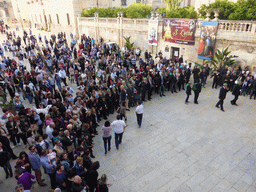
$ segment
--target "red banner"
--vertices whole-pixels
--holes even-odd
[[[181,44],[194,45],[195,41],[195,40],[196,20],[192,19],[164,19],[163,24],[162,38],[167,42],[169,42]]]

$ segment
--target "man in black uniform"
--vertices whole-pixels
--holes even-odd
[[[237,105],[236,102],[237,101],[240,94],[241,87],[242,83],[242,81],[238,81],[238,84],[235,85],[233,90],[232,94],[235,96],[233,100],[231,100],[231,104],[233,105]]]
[[[225,112],[223,108],[224,99],[226,98],[226,95],[228,91],[227,87],[227,83],[225,83],[224,82],[223,87],[221,87],[219,95],[219,100],[217,104],[216,105],[216,106],[218,109],[220,105],[221,108],[221,111]]]
[[[195,81],[195,82],[192,89],[193,89],[194,93],[194,103],[197,104],[198,104],[198,98],[201,91],[201,83],[199,83],[199,79],[198,81]]]
[[[148,80],[148,98],[149,102],[151,99],[153,87],[153,82],[151,77],[149,77]]]

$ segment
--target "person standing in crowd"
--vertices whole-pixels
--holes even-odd
[[[45,171],[49,176],[50,178],[51,188],[54,189],[55,189],[56,182],[55,179],[56,174],[55,176],[55,174],[56,168],[53,163],[52,164],[47,155],[47,151],[46,150],[42,150],[41,155],[40,161]]]
[[[240,94],[241,90],[242,81],[238,81],[237,85],[236,83],[233,89],[232,94],[235,96],[233,100],[231,100],[231,104],[233,105],[237,105],[236,102],[237,101]]]
[[[15,188],[15,192],[25,192],[24,189],[23,185],[21,184],[17,185]]]
[[[36,151],[36,148],[34,146],[30,146],[29,148],[29,152],[30,151],[28,156],[29,158],[30,163],[32,167],[32,168],[35,172],[36,179],[40,187],[41,185],[42,187],[48,185],[44,183],[43,184],[42,178],[41,180],[42,174],[40,169],[41,165],[40,159],[39,157],[35,151]]]
[[[111,127],[115,128],[114,129],[115,135],[115,141],[116,149],[119,149],[119,146],[122,142],[122,138],[126,125],[124,121],[122,120],[121,119],[120,115],[117,115],[117,120],[116,120],[111,123]]]
[[[224,99],[226,98],[226,95],[228,91],[227,87],[227,83],[224,83],[222,88],[220,90],[219,96],[219,100],[217,104],[216,103],[216,107],[221,109],[221,111],[225,112],[223,108]]]
[[[9,160],[11,159],[11,155],[10,154],[7,150],[5,146],[4,147],[0,141],[0,167],[4,167],[3,168],[6,174],[6,177],[4,178],[8,179],[9,177],[13,177],[13,174],[11,166]]]
[[[12,148],[10,146],[10,142],[8,138],[6,137],[8,136],[3,136],[4,131],[2,130],[4,129],[0,130],[0,141],[2,144],[2,145],[6,147],[6,149],[10,154],[12,159],[14,160],[18,158],[14,153]],[[1,122],[0,124],[1,126]]]
[[[108,192],[109,191],[107,183],[107,178],[106,174],[103,174],[99,180],[98,183],[98,192]]]
[[[201,82],[200,84],[198,79],[196,82],[195,80],[195,82],[192,89],[194,92],[194,103],[197,104],[198,104],[198,98],[201,91]]]
[[[111,135],[112,127],[110,126],[110,122],[108,121],[107,120],[102,128],[103,132],[103,137],[104,145],[105,153],[106,155],[108,150],[109,152],[111,149],[111,140],[112,136]]]
[[[188,102],[189,99],[190,94],[191,96],[191,89],[192,91],[191,84],[189,81],[186,86],[186,92],[187,98],[186,96],[185,104],[188,104],[189,100]]]
[[[211,78],[214,77],[213,79],[212,90],[213,88],[217,89],[218,84],[220,83],[220,78],[221,80],[219,70],[217,70],[211,77]]]
[[[30,191],[32,187],[32,180],[30,179],[36,179],[34,178],[36,177],[28,172],[24,172],[21,168],[20,170],[19,168],[15,170],[15,174],[18,178],[17,184],[22,184],[25,191]]]
[[[139,128],[141,127],[143,114],[143,106],[141,102],[139,101],[138,100],[136,110],[135,111],[137,119],[137,121]]]

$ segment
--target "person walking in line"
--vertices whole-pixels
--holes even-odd
[[[116,149],[119,149],[119,146],[122,142],[122,138],[126,125],[124,121],[122,119],[121,121],[121,116],[119,115],[117,115],[117,120],[116,120],[111,123],[111,127],[115,128],[114,129],[115,135],[115,141]]]
[[[238,84],[235,85],[233,89],[232,94],[235,96],[233,100],[231,100],[231,104],[233,105],[237,105],[236,102],[237,101],[240,94],[240,91],[242,87],[241,88],[242,82],[243,81],[238,81]]]
[[[139,100],[137,103],[137,105],[136,110],[135,110],[137,118],[137,121],[139,128],[141,127],[143,114],[143,106]]]
[[[110,122],[108,121],[107,120],[102,128],[103,132],[103,133],[104,149],[105,147],[105,154],[107,154],[107,148],[108,146],[108,151],[110,151],[111,147],[111,140],[112,136],[111,135],[112,127],[110,126]]]
[[[189,81],[186,86],[186,92],[187,98],[186,96],[185,104],[188,104],[189,100],[188,102],[189,97],[191,94],[191,89],[192,91],[191,84]]]
[[[218,109],[220,105],[221,111],[225,112],[223,108],[224,99],[226,98],[226,95],[228,91],[227,87],[227,83],[225,83],[224,82],[223,87],[221,87],[219,95],[219,100],[217,104],[216,105],[216,106]]]

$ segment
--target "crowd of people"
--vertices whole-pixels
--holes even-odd
[[[99,161],[93,162],[93,139],[98,134],[100,121],[107,120],[109,115],[119,112],[117,119],[113,122],[105,121],[102,128],[105,154],[111,150],[111,141],[112,129],[115,133],[115,145],[117,150],[122,141],[122,135],[125,129],[127,120],[126,111],[137,105],[136,113],[139,127],[141,127],[143,108],[141,104],[151,100],[153,94],[165,97],[165,91],[170,91],[174,94],[178,91],[182,92],[186,89],[187,97],[185,103],[187,103],[192,89],[195,94],[194,103],[198,104],[198,99],[201,87],[205,87],[211,69],[207,66],[202,69],[184,61],[182,56],[176,60],[169,60],[160,52],[154,57],[146,50],[143,56],[139,48],[128,50],[115,44],[108,46],[102,38],[98,41],[85,35],[81,36],[78,41],[70,34],[71,41],[69,43],[65,33],[52,34],[49,40],[45,35],[43,41],[40,33],[37,38],[30,29],[29,32],[24,31],[23,36],[16,36],[14,32],[6,31],[7,38],[3,41],[0,51],[2,59],[0,77],[0,96],[5,100],[9,99],[14,107],[12,111],[3,107],[2,121],[0,125],[0,166],[4,168],[6,175],[6,179],[13,176],[13,170],[9,163],[10,159],[18,159],[15,168],[15,175],[18,181],[17,189],[31,190],[33,179],[36,178],[37,183],[42,187],[46,185],[42,179],[41,167],[49,175],[51,183],[51,189],[76,192],[85,191],[108,191],[107,177],[104,173],[98,180]],[[213,74],[213,88],[223,84],[227,85],[228,89],[232,90],[237,80],[242,82],[241,87],[241,94],[256,97],[256,89],[254,77],[248,70],[239,68],[235,70],[226,68]],[[21,151],[18,157],[13,153],[13,148],[21,144],[22,139],[23,145],[29,152]],[[26,98],[33,107],[23,106]],[[191,87],[190,78],[193,73],[194,85]],[[28,60],[31,70],[28,70],[25,64]],[[12,53],[12,57],[6,56],[8,52]],[[35,175],[31,174],[33,169]]]

